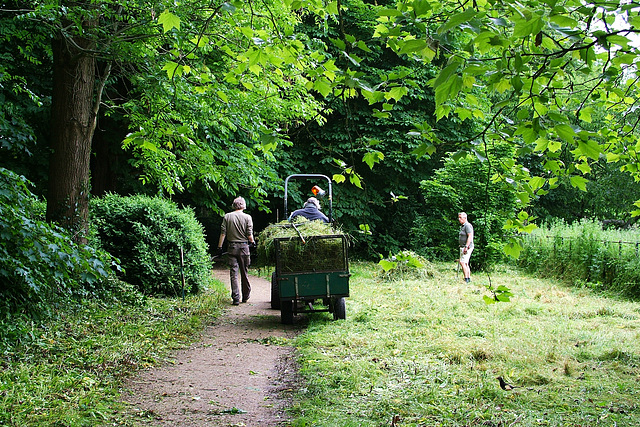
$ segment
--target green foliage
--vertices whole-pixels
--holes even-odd
[[[422,181],[421,186],[425,203],[411,229],[414,248],[418,253],[441,260],[449,260],[458,258],[458,228],[457,213],[463,211],[467,213],[474,228],[474,241],[475,247],[471,262],[478,268],[484,268],[503,259],[503,248],[510,231],[506,231],[503,226],[516,210],[517,204],[513,189],[504,185],[498,177],[510,171],[504,167],[511,161],[510,149],[504,145],[499,145],[490,151],[474,157],[466,156],[456,161],[452,158],[446,160],[442,168],[435,171],[434,179]]]
[[[487,305],[492,304],[499,302],[510,302],[510,297],[514,296],[512,294],[511,289],[503,285],[500,285],[494,288],[489,285],[488,284],[487,289],[491,292],[492,296],[491,297],[486,295],[483,296],[483,299]]]
[[[43,221],[42,204],[38,203],[29,189],[30,184],[25,178],[0,167],[0,319],[19,313],[26,313],[37,318],[51,314],[55,309],[55,305],[70,297],[82,297],[101,296],[117,283],[109,279],[112,266],[117,267],[110,256],[103,251],[84,245],[75,244],[72,237],[64,230]],[[2,335],[12,332],[8,329],[2,328]]]
[[[284,4],[251,4],[235,1],[226,3],[213,10],[208,2],[199,0],[175,5],[157,18],[162,32],[142,50],[156,49],[156,43],[169,45],[169,49],[158,49],[159,54],[137,57],[149,65],[131,77],[133,86],[125,105],[130,132],[123,141],[123,146],[130,152],[146,186],[163,189],[167,194],[179,194],[222,214],[225,206],[224,200],[243,194],[251,202],[264,207],[266,197],[280,184],[275,169],[274,151],[286,144],[285,129],[302,121],[312,120],[321,107],[306,84],[313,85],[313,80],[307,73],[323,67],[324,60],[308,52],[294,28],[299,18]]]
[[[475,116],[484,123],[470,139],[456,141],[463,148],[470,142],[505,141],[517,147],[520,160],[535,158],[536,168],[517,167],[514,176],[503,176],[504,182],[512,184],[524,206],[553,189],[562,181],[579,191],[586,191],[588,180],[595,176],[603,159],[614,164],[637,180],[640,172],[637,159],[638,113],[635,107],[639,86],[636,77],[639,46],[632,42],[638,23],[639,6],[621,1],[610,2],[602,9],[598,3],[569,0],[559,9],[556,4],[537,1],[514,5],[508,1],[477,2],[461,5],[456,2],[422,1],[398,1],[395,8],[382,11],[376,33],[396,52],[419,61],[437,61],[441,68],[431,83],[435,93],[435,114],[438,120],[454,116],[463,120]],[[424,126],[424,134],[429,135],[429,123]],[[481,106],[479,98],[491,101]],[[430,23],[437,23],[437,28],[429,28]]]
[[[0,13],[0,166],[25,176],[37,185],[46,176],[49,148],[42,139],[49,131],[49,113],[46,109],[51,91],[50,66],[50,39],[46,36],[44,28],[31,20],[25,19],[21,20],[13,18],[11,13]],[[31,189],[39,195],[43,193],[42,189],[36,187]],[[8,7],[8,2],[2,7]]]
[[[555,277],[575,285],[585,285],[604,291],[640,299],[640,262],[638,250],[640,243],[640,233],[635,229],[627,231],[604,231],[598,222],[584,220],[570,225],[560,221],[534,231],[531,235],[526,237],[524,248],[518,261],[521,266],[529,271],[545,277]]]
[[[161,294],[171,296],[181,295],[182,282],[181,275],[181,247],[183,252],[184,266],[185,292],[195,293],[207,288],[211,281],[211,263],[202,227],[191,209],[181,209],[174,203],[165,199],[142,196],[123,197],[111,194],[102,198],[92,200],[90,210],[97,239],[103,248],[119,259],[124,269],[122,279],[133,285],[143,293],[149,295]]]
[[[380,260],[377,264],[383,269],[378,273],[378,277],[383,280],[395,280],[416,279],[432,277],[434,273],[433,268],[428,260],[414,252],[405,250],[389,256]]]
[[[601,161],[595,165],[591,174],[592,178],[586,185],[586,191],[582,191],[572,186],[567,178],[563,178],[558,181],[558,187],[538,199],[532,207],[532,212],[544,222],[552,222],[555,217],[571,223],[587,218],[597,220],[605,221],[613,226],[623,227],[628,226],[636,221],[632,216],[633,204],[640,192],[640,182],[636,182],[629,174],[619,170],[619,166]]]
[[[30,339],[11,343],[0,342],[1,365],[0,372],[0,426],[67,426],[134,425],[136,421],[122,402],[123,382],[139,369],[146,369],[165,362],[175,349],[181,348],[199,337],[202,330],[218,313],[226,291],[222,283],[216,282],[213,291],[187,297],[184,302],[179,299],[148,299],[132,305],[94,299],[58,306],[57,317],[46,322],[41,326],[25,323],[24,328]],[[0,319],[0,328],[15,327],[15,319]]]
[[[309,123],[292,131],[294,145],[277,154],[281,162],[281,174],[305,171],[319,171],[333,177],[337,184],[334,188],[335,217],[357,240],[354,250],[357,255],[377,259],[380,254],[395,253],[412,246],[413,236],[408,232],[422,207],[419,183],[432,172],[449,147],[443,141],[460,139],[471,132],[472,123],[444,119],[436,123],[433,116],[434,98],[428,83],[438,70],[431,64],[414,65],[404,56],[397,56],[383,41],[372,36],[378,24],[377,15],[385,6],[357,0],[340,2],[344,8],[335,21],[327,21],[324,28],[319,27],[313,16],[307,16],[300,29],[307,34],[311,46],[326,45],[326,54],[344,74],[345,82],[337,82],[333,91],[326,95],[325,124]],[[413,130],[423,122],[432,130],[427,141]],[[358,234],[359,225],[367,223],[371,234]],[[436,152],[434,146],[440,142],[444,148]]]

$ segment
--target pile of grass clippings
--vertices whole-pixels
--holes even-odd
[[[258,235],[258,265],[275,265],[276,261],[275,246],[275,239],[291,239],[286,241],[280,241],[280,253],[281,267],[289,272],[300,272],[314,270],[322,271],[346,269],[344,262],[344,249],[342,243],[342,238],[329,238],[325,236],[344,235],[342,231],[330,224],[319,221],[309,221],[303,218],[296,218],[293,222],[287,221],[271,224]]]
[[[401,251],[393,255],[389,255],[389,257],[382,259],[378,264],[381,268],[376,275],[380,280],[387,281],[416,279],[416,280],[432,278],[434,275],[434,268],[431,262],[425,258],[411,251]]]

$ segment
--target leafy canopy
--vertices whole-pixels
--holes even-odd
[[[439,61],[442,65],[439,74],[431,82],[435,95],[438,120],[455,114],[464,120],[472,115],[484,119],[484,127],[470,139],[458,143],[506,141],[518,147],[518,154],[536,156],[544,167],[535,175],[521,165],[514,165],[512,176],[504,175],[505,181],[511,183],[525,207],[534,198],[555,186],[559,177],[567,177],[572,186],[585,191],[592,164],[603,157],[639,179],[638,164],[637,100],[638,80],[636,73],[639,41],[640,5],[626,2],[542,1],[517,2],[476,0],[472,2],[415,1],[398,1],[396,8],[383,10],[380,14],[376,35],[386,40],[389,47],[420,62]],[[479,93],[491,100],[489,108],[476,108]]]

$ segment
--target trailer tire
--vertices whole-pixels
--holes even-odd
[[[289,325],[293,324],[294,317],[293,312],[293,308],[294,300],[282,300],[281,303],[281,323],[284,324],[289,324]]]
[[[346,304],[345,299],[344,297],[340,297],[338,298],[333,298],[332,303],[333,301],[333,314],[334,320],[337,320],[342,319],[342,320],[346,319]]]
[[[279,310],[281,307],[280,295],[279,290],[279,283],[275,272],[273,271],[271,281],[271,308],[274,309]]]

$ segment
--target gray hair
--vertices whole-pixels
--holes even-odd
[[[246,202],[244,198],[242,197],[238,197],[233,201],[232,206],[233,210],[246,209]]]
[[[316,206],[316,208],[320,209],[320,202],[314,197],[310,197],[305,203],[304,205],[305,207],[312,204]]]

